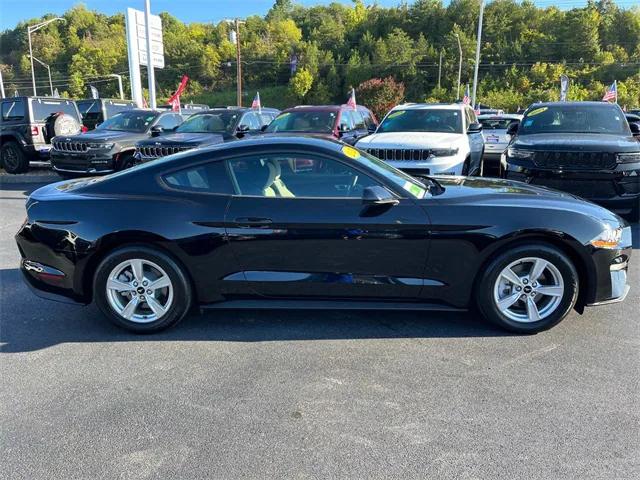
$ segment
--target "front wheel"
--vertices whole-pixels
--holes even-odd
[[[117,250],[106,257],[97,268],[94,280],[94,298],[101,311],[116,325],[137,333],[152,333],[171,327],[180,321],[189,311],[192,301],[191,285],[181,267],[170,257],[158,250],[142,246],[131,246]]]
[[[535,333],[551,328],[565,318],[575,305],[577,299],[579,284],[577,271],[569,258],[559,250],[553,247],[541,244],[533,244],[516,247],[500,255],[489,264],[478,283],[478,289],[476,298],[479,309],[488,320],[510,331],[521,333]]]
[[[6,142],[0,149],[0,163],[7,173],[14,174],[25,173],[29,168],[29,160],[19,145],[15,142]]]

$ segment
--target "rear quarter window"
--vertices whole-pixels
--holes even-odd
[[[24,100],[16,100],[14,101],[8,101],[2,102],[1,112],[2,116],[2,120],[6,121],[23,120],[25,112],[24,104]]]
[[[206,164],[200,165],[169,173],[162,175],[163,182],[171,189],[188,192],[227,195],[233,194],[234,190],[231,182],[224,162],[211,162]]]

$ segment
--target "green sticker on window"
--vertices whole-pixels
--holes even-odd
[[[405,189],[415,196],[420,199],[425,197],[426,191],[426,190],[417,185],[412,183],[413,182],[405,182],[404,187]]]
[[[537,115],[549,109],[547,108],[549,107],[541,107],[536,109],[535,109],[528,113],[527,116],[532,116]]]
[[[389,118],[394,118],[399,116],[405,114],[406,111],[396,111],[391,113],[386,117]]]

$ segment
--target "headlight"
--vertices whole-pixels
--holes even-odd
[[[535,152],[527,150],[517,149],[518,148],[509,147],[507,150],[507,155],[509,158],[524,159],[528,159],[532,158],[535,154]]]
[[[459,149],[457,148],[442,148],[438,149],[433,149],[431,150],[431,154],[436,157],[445,157],[454,156],[458,153]]]
[[[598,248],[611,249],[615,249],[621,247],[621,242],[623,231],[621,227],[614,228],[606,223],[604,230],[596,237],[590,241],[591,245]]]
[[[89,143],[88,146],[89,149],[100,149],[109,150],[114,147],[114,143]]]
[[[640,152],[636,152],[632,153],[621,153],[617,155],[616,160],[617,158],[617,163],[640,163]]]

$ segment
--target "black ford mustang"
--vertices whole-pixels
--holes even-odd
[[[27,201],[28,218],[16,236],[26,280],[40,295],[66,298],[81,303],[95,301],[107,317],[119,325],[138,332],[154,332],[179,322],[194,304],[211,308],[363,308],[460,310],[477,306],[487,319],[515,332],[536,332],[557,324],[575,307],[623,300],[627,292],[626,276],[632,237],[626,222],[603,208],[564,193],[505,180],[474,178],[413,178],[352,147],[326,138],[267,136],[181,153],[109,176],[56,183],[35,191]]]

